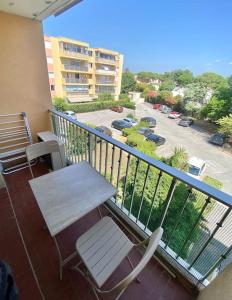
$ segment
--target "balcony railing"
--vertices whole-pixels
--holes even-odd
[[[117,62],[117,60],[109,59],[98,57],[96,57],[96,62],[106,64],[116,64]]]
[[[51,115],[54,132],[65,144],[66,157],[70,163],[75,163],[83,160],[87,161],[108,180],[117,187],[118,193],[116,197],[108,201],[108,205],[142,236],[150,235],[155,228],[162,224],[164,228],[164,234],[158,249],[159,254],[170,264],[181,272],[189,280],[196,285],[200,283],[205,285],[231,261],[230,256],[232,252],[232,215],[231,211],[232,205],[232,197],[227,194],[191,177],[184,173],[144,154],[75,120],[59,112],[52,110]]]
[[[111,80],[97,79],[96,82],[96,84],[104,84],[115,85],[115,82]]]
[[[76,90],[74,91],[66,91],[66,96],[72,96],[72,97],[80,95],[88,95],[89,94],[89,90]]]
[[[98,74],[102,74],[115,75],[116,74],[115,70],[110,70],[100,69],[96,69],[96,73]]]
[[[84,84],[88,84],[88,79],[86,78],[64,78],[64,83],[75,83],[79,84],[77,83]]]
[[[64,69],[67,70],[72,70],[81,71],[88,72],[89,70],[88,66],[82,66],[74,65],[64,64]]]
[[[69,56],[76,57],[82,59],[88,59],[92,57],[87,53],[82,53],[68,50],[60,49],[61,54],[66,55],[64,56]]]

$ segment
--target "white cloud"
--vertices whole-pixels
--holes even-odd
[[[216,59],[215,62],[217,63],[223,61],[220,59]]]
[[[232,65],[232,62],[229,62],[229,65]]]
[[[212,66],[212,63],[206,63],[205,66]]]

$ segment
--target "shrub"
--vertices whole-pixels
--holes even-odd
[[[143,143],[144,141],[144,137],[141,135],[137,133],[134,132],[130,134],[127,139],[127,142],[126,142],[129,146],[134,147],[138,146],[138,145]]]
[[[105,93],[101,94],[99,94],[97,99],[95,100],[97,101],[101,101],[99,102],[104,101],[113,101],[114,99],[114,98],[111,94]]]
[[[130,101],[130,99],[128,95],[126,94],[120,94],[119,96],[119,100]]]
[[[131,113],[130,113],[126,115],[128,116],[126,117],[133,119],[134,119],[134,115]]]
[[[68,105],[63,98],[58,97],[54,97],[56,98],[53,98],[53,102],[52,100],[54,108],[59,111],[63,111],[67,110],[67,105]]]
[[[133,102],[125,101],[105,101],[99,102],[101,101],[97,101],[95,102],[82,103],[74,104],[70,104],[68,103],[64,106],[66,106],[65,110],[71,110],[77,113],[81,113],[95,111],[107,109],[111,108],[112,106],[119,105],[127,108],[134,109],[135,109],[135,105]]]
[[[223,185],[224,184],[220,181],[212,177],[208,176],[204,176],[203,181],[209,185],[210,185],[220,190],[222,189]]]

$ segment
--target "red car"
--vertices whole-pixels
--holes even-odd
[[[121,113],[123,112],[123,107],[121,106],[115,106],[111,107],[111,110],[116,112]]]
[[[161,104],[158,103],[153,105],[153,109],[158,109],[156,110],[160,109],[161,105]]]
[[[181,113],[174,111],[172,111],[168,116],[168,118],[175,119],[179,118],[181,115]]]

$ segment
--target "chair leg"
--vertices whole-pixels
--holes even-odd
[[[101,212],[100,207],[98,207],[98,211],[101,219],[102,219],[102,215]]]
[[[134,266],[128,254],[126,257],[133,271],[134,267]],[[138,283],[141,283],[140,279],[137,277],[136,280]]]

